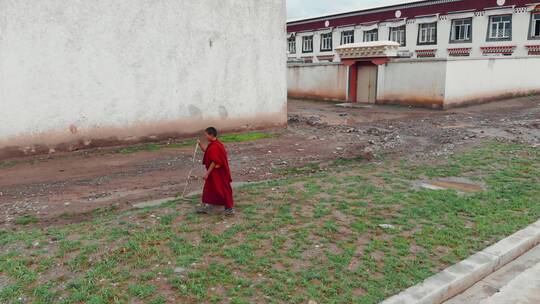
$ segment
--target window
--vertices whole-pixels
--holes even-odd
[[[530,35],[530,39],[540,39],[540,13],[533,13],[531,17],[531,24]]]
[[[313,52],[313,36],[305,36],[301,39],[303,39],[302,52],[305,53],[309,53]]]
[[[406,44],[406,33],[405,26],[400,26],[398,27],[391,27],[390,29],[389,36],[389,40],[392,41],[396,42],[400,44],[400,46],[405,46]]]
[[[352,30],[348,31],[343,31],[341,34],[341,45],[354,43],[354,31]]]
[[[373,29],[375,30],[365,31],[364,34],[364,42],[367,42],[378,41],[378,29]]]
[[[289,38],[288,39],[288,52],[291,54],[295,54],[296,52],[296,38],[297,37],[293,36]]]
[[[506,40],[511,40],[512,32],[512,15],[501,15],[499,16],[491,16],[489,21],[488,36],[487,41]]]
[[[332,40],[332,33],[327,33],[325,34],[321,34],[321,51],[330,51],[333,49]]]
[[[418,42],[419,45],[428,45],[437,44],[437,24],[436,22],[434,23],[429,23],[421,24],[419,25]]]
[[[465,43],[472,42],[472,18],[468,18],[466,19],[456,19],[452,21],[451,34],[450,43]]]

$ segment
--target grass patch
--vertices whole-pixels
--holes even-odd
[[[187,140],[177,143],[165,144],[161,144],[151,143],[147,144],[128,147],[118,150],[118,153],[125,154],[131,154],[139,152],[153,152],[161,150],[163,148],[175,149],[189,147],[196,145],[196,140]],[[276,134],[260,132],[247,132],[249,133],[232,134],[220,136],[220,140],[225,143],[242,142],[252,141],[264,139],[269,138],[273,138],[277,136]],[[0,169],[2,168],[0,162]]]
[[[4,161],[0,162],[0,169],[6,169],[14,167],[16,164],[16,162],[14,161]]]
[[[146,144],[137,146],[133,146],[120,149],[118,152],[122,154],[131,154],[143,151],[149,152],[153,152],[158,151],[161,149],[161,145],[160,145],[153,143],[148,143],[150,144]]]
[[[220,140],[225,143],[238,142],[243,142],[252,141],[276,137],[276,135],[275,134],[260,132],[247,132],[249,133],[232,134],[220,136]]]
[[[200,216],[193,213],[194,204],[176,202],[159,207],[125,212],[116,210],[88,215],[90,220],[61,227],[38,229],[30,222],[9,230],[0,230],[0,281],[7,282],[0,292],[0,303],[18,303],[21,297],[29,303],[208,303],[254,303],[264,301],[275,303],[307,303],[310,299],[322,303],[377,303],[528,225],[540,217],[540,151],[525,146],[490,143],[454,156],[435,165],[413,164],[403,161],[386,161],[377,167],[355,159],[338,161],[321,173],[317,165],[293,170],[282,179],[246,186],[236,191],[239,216],[225,221],[219,216]],[[416,179],[451,176],[465,177],[480,181],[488,187],[485,192],[462,194],[452,191],[435,191],[413,188],[410,182]],[[381,229],[379,224],[392,224],[396,229]]]
[[[39,221],[38,218],[32,215],[24,215],[19,217],[13,222],[17,225],[27,225],[36,223]]]

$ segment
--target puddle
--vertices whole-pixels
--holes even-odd
[[[471,193],[482,192],[486,190],[485,184],[478,183],[466,178],[453,177],[451,178],[443,178],[431,181],[422,181],[417,184],[422,188],[433,190],[455,190],[459,192],[466,193]]]

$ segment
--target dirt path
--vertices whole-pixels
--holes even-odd
[[[290,100],[290,124],[286,130],[272,130],[278,137],[250,142],[228,144],[235,182],[244,182],[275,178],[285,169],[298,167],[314,162],[330,161],[340,157],[349,157],[389,151],[415,159],[451,154],[457,148],[486,139],[496,139],[523,143],[538,146],[540,142],[540,97],[526,97],[447,111],[439,111],[401,107],[379,106],[356,108],[340,108],[331,103]],[[30,214],[42,217],[54,217],[64,213],[84,213],[100,207],[114,205],[123,208],[130,208],[135,203],[174,196],[183,190],[186,176],[190,170],[193,147],[175,149],[171,148],[127,154],[116,153],[112,150],[98,150],[20,160],[12,167],[0,169],[0,225],[10,225],[18,216]],[[190,187],[191,191],[200,188],[201,181],[197,180]],[[203,172],[199,165],[194,175],[201,176]]]

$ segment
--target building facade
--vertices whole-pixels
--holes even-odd
[[[323,17],[289,22],[287,26],[288,59],[292,62],[334,62],[340,60],[335,51],[338,46],[351,43],[378,41],[394,41],[400,44],[398,56],[402,58],[434,58],[500,56],[540,56],[540,4],[530,0],[430,0]]]
[[[429,0],[290,22],[287,26],[288,68],[288,96],[353,102],[390,103],[445,108],[511,96],[516,96],[540,92],[540,78],[533,73],[540,68],[540,3],[528,0]]]
[[[241,130],[261,127],[286,125],[286,44],[284,38],[286,18],[285,0],[253,0],[231,1],[199,0],[154,1],[150,0],[134,1],[122,0],[66,1],[0,0],[0,149],[0,158],[21,155],[160,139],[195,133],[212,124],[222,130]],[[263,34],[251,29],[264,28]]]

